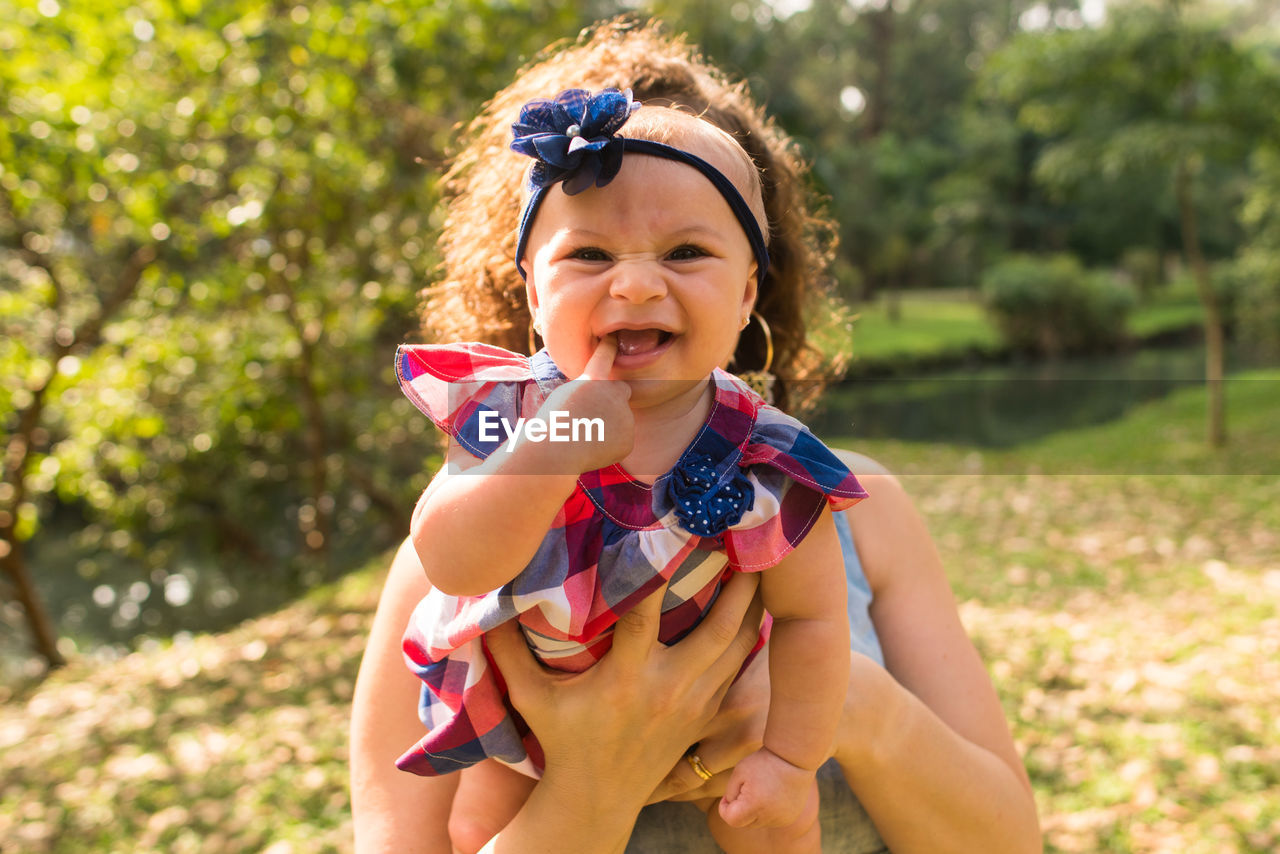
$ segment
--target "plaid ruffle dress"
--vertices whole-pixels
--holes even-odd
[[[867,496],[851,471],[801,423],[767,404],[737,378],[717,369],[713,404],[704,427],[671,470],[651,485],[637,481],[618,465],[584,474],[527,568],[500,589],[480,596],[450,596],[434,589],[415,608],[402,642],[407,664],[425,682],[418,711],[429,732],[396,762],[399,768],[427,776],[441,775],[492,757],[536,777],[544,764],[539,744],[506,699],[505,685],[484,648],[483,633],[510,619],[518,620],[533,651],[547,666],[568,671],[583,671],[607,653],[616,619],[669,579],[658,636],[671,644],[693,628],[712,604],[728,571],[758,571],[777,564],[803,539],[826,506],[839,511]],[[544,350],[531,358],[481,343],[440,346],[402,346],[397,354],[397,376],[408,398],[472,455],[483,459],[502,445],[480,419],[533,417],[550,393],[567,380]]]

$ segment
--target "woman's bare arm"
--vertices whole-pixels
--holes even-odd
[[[353,702],[350,745],[350,780],[356,854],[448,854],[452,850],[447,832],[447,823],[457,782],[456,776],[432,778],[419,777],[396,769],[395,760],[425,734],[416,712],[420,682],[403,663],[399,641],[414,606],[430,587],[412,545],[406,540],[397,553],[384,586],[359,671]]]
[[[836,757],[846,777],[893,852],[1037,852],[1042,849],[1033,793],[994,689],[981,660],[964,630],[937,550],[911,500],[896,479],[887,475],[862,475],[871,498],[847,514],[874,596],[871,613],[884,654],[887,671],[864,657],[856,656]]]

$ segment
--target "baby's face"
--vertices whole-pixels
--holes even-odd
[[[749,317],[756,296],[755,259],[747,237],[725,199],[696,168],[680,162],[634,153],[626,155],[619,175],[606,186],[569,196],[558,185],[549,191],[532,225],[526,259],[528,295],[552,358],[568,377],[578,377],[602,337],[613,336],[619,345],[610,378],[631,381],[633,409],[700,393],[710,372],[732,356],[739,331]],[[696,152],[717,165],[715,152]]]

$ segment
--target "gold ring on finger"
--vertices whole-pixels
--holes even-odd
[[[704,782],[712,779],[713,775],[706,767],[704,763],[696,753],[690,752],[684,756],[694,771]]]

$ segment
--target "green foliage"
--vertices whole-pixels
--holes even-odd
[[[516,61],[580,25],[579,11],[553,3],[428,2],[273,5],[254,0],[78,4],[0,0],[0,369],[0,424],[10,451],[0,494],[0,530],[22,542],[37,536],[43,520],[60,507],[88,522],[75,537],[85,554],[114,550],[163,575],[181,551],[192,549],[284,573],[300,551],[333,558],[309,561],[309,577],[339,570],[350,556],[391,541],[404,530],[414,494],[424,486],[433,434],[395,387],[390,357],[415,326],[416,292],[431,279],[437,172],[458,124],[507,79]]]
[[[1255,154],[1252,163],[1253,178],[1240,218],[1249,238],[1240,254],[1227,268],[1227,276],[1235,282],[1237,297],[1237,320],[1239,337],[1256,355],[1270,359],[1280,359],[1280,138],[1273,138]]]
[[[1164,280],[1161,257],[1158,251],[1148,246],[1134,246],[1125,250],[1121,258],[1120,269],[1144,299],[1148,298]]]
[[[1020,35],[990,57],[977,87],[983,98],[1014,112],[1020,125],[1039,140],[1034,176],[1069,213],[1073,244],[1080,250],[1116,259],[1130,245],[1173,247],[1184,237],[1172,190],[1175,171],[1182,167],[1194,181],[1193,200],[1201,226],[1199,239],[1210,256],[1230,256],[1242,238],[1233,216],[1248,185],[1244,163],[1260,141],[1276,132],[1275,113],[1257,106],[1280,99],[1280,80],[1265,48],[1237,36],[1232,29],[1184,4],[1124,4],[1109,9],[1106,26]]]
[[[1096,352],[1113,348],[1125,339],[1127,315],[1136,302],[1132,288],[1106,274],[1086,272],[1072,255],[1058,255],[1045,258],[1033,256],[1011,256],[988,269],[982,279],[982,297],[1007,344],[1016,350],[1054,356],[1063,354]]]
[[[1280,251],[1252,247],[1232,262],[1221,267],[1220,279],[1230,293],[1237,335],[1240,342],[1254,357],[1271,361],[1280,360]]]
[[[438,174],[458,126],[540,48],[624,7],[663,16],[732,73],[744,77],[809,158],[839,229],[838,270],[844,297],[919,285],[972,287],[991,260],[1013,251],[1073,250],[1091,266],[1112,263],[1137,244],[1167,255],[1178,239],[1165,153],[1195,150],[1196,198],[1211,256],[1233,257],[1244,233],[1266,248],[1262,226],[1232,217],[1239,199],[1264,212],[1276,193],[1240,166],[1261,137],[1275,138],[1274,63],[1266,59],[1273,37],[1118,4],[1100,27],[1084,26],[1076,0],[919,0],[909,3],[770,3],[754,0],[565,3],[554,0],[268,4],[258,0],[107,0],[96,5],[0,0],[0,372],[0,426],[13,467],[0,485],[0,534],[24,542],[39,567],[41,526],[58,513],[95,574],[95,552],[112,551],[139,563],[149,584],[186,548],[217,551],[220,562],[281,568],[301,552],[328,551],[331,571],[395,537],[425,476],[433,435],[396,392],[387,357],[396,342],[413,333],[417,291],[432,281]],[[1174,78],[1196,80],[1190,110],[1166,87]],[[948,342],[991,333],[947,320]],[[913,336],[889,324],[874,347]]]

